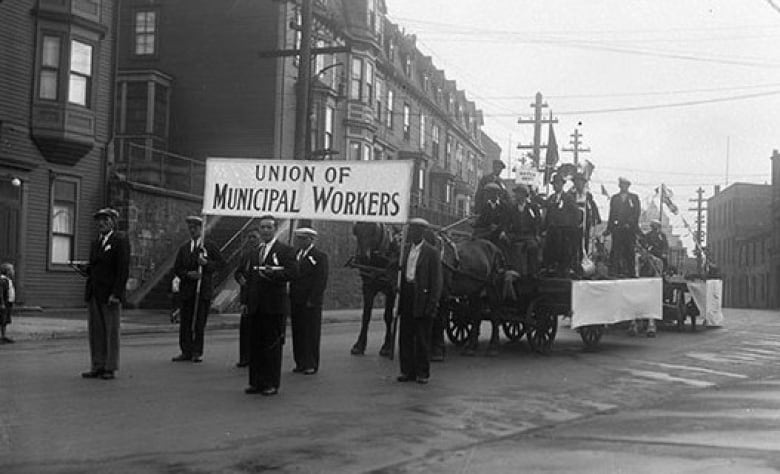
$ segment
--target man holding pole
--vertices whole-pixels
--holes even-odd
[[[204,339],[204,332],[213,294],[213,272],[223,265],[223,260],[219,250],[213,243],[205,241],[204,237],[205,233],[202,218],[195,216],[189,216],[185,219],[191,239],[179,248],[174,266],[174,272],[181,280],[180,286],[181,314],[179,332],[179,345],[182,352],[171,360],[175,362],[190,361],[197,363],[202,362]]]

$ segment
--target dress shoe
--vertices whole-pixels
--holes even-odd
[[[268,388],[264,389],[259,393],[264,396],[270,396],[278,394],[278,389],[273,387]]]
[[[246,394],[256,394],[261,392],[261,389],[257,387],[253,386],[249,386],[244,390]]]
[[[111,380],[115,378],[113,371],[105,371],[100,374],[100,378],[104,380]]]
[[[194,363],[201,363],[203,360],[201,356],[193,356],[191,360]]]
[[[179,355],[172,358],[172,362],[188,361],[192,360],[192,357],[188,355],[182,354]]]
[[[411,376],[405,375],[401,374],[403,375],[398,376],[397,379],[398,382],[410,382],[415,380],[415,378]]]
[[[311,375],[316,374],[317,370],[312,368],[307,369],[303,370],[303,374],[306,375]]]
[[[80,375],[84,378],[97,378],[101,377],[102,371],[103,370],[93,370],[86,372],[84,372]]]
[[[246,367],[250,364],[249,363],[245,361],[239,361],[236,365],[237,368],[241,368]]]
[[[429,377],[417,377],[416,382],[419,384],[427,384],[429,381]]]
[[[301,367],[296,367],[291,371],[294,373],[303,373],[304,371],[305,370]]]

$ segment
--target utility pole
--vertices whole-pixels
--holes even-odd
[[[569,143],[573,146],[570,148],[562,148],[562,151],[569,152],[573,152],[573,162],[576,166],[579,161],[579,153],[583,153],[590,152],[590,148],[581,148],[582,143],[579,139],[583,137],[576,128],[573,133],[569,136],[573,138]]]
[[[704,216],[703,212],[706,210],[703,206],[704,198],[703,200],[704,189],[700,187],[696,190],[697,195],[698,195],[696,199],[689,199],[690,202],[696,203],[696,208],[689,208],[690,211],[696,211],[696,230],[694,233],[694,239],[696,246],[695,252],[697,260],[697,273],[702,276],[703,272],[703,249],[704,233],[702,229],[704,222]]]
[[[558,120],[551,117],[548,119],[542,119],[542,109],[548,107],[548,104],[543,102],[541,92],[537,92],[535,98],[535,102],[529,105],[534,109],[534,115],[533,119],[518,119],[518,124],[533,124],[534,128],[534,140],[532,145],[518,145],[517,149],[528,149],[532,150],[532,159],[535,166],[538,170],[540,161],[540,150],[548,147],[541,144],[541,130],[543,124],[549,124],[558,123]]]
[[[296,122],[294,140],[294,150],[293,159],[300,160],[307,159],[311,150],[306,148],[309,140],[309,104],[311,85],[311,53],[312,15],[311,0],[301,0],[302,9],[301,37],[298,71],[298,76],[296,86]]]

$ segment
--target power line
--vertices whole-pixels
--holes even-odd
[[[550,99],[578,99],[626,97],[660,96],[706,92],[727,91],[733,91],[751,89],[758,89],[772,87],[780,87],[780,83],[770,83],[749,85],[722,87],[687,89],[679,89],[663,91],[649,91],[616,93],[603,93],[581,94],[557,95],[546,95]],[[489,96],[485,98],[497,100],[534,100],[534,95],[523,96],[513,95],[511,96]]]

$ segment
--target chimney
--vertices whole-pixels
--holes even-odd
[[[721,186],[719,184],[715,184],[713,190],[713,195],[717,195],[720,191]]]

